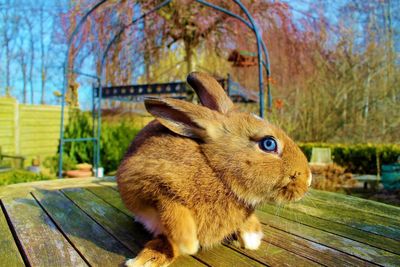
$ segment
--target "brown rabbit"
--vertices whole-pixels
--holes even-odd
[[[236,111],[232,102],[217,81],[208,75],[195,72],[189,75],[187,80],[200,98],[202,106],[175,99],[146,99],[145,104],[147,109],[156,119],[147,125],[137,136],[131,145],[117,172],[117,180],[120,193],[125,204],[135,215],[136,220],[142,223],[154,235],[154,239],[148,242],[136,258],[127,261],[126,266],[167,266],[180,254],[194,254],[202,247],[209,247],[220,242],[229,235],[236,233],[243,247],[257,250],[263,237],[260,223],[254,213],[255,207],[262,202],[271,201],[277,202],[298,200],[305,194],[311,182],[311,174],[306,158],[299,148],[282,130],[252,114]]]

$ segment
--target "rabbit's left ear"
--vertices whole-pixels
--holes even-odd
[[[233,103],[217,80],[211,76],[205,73],[199,72],[192,72],[187,76],[187,81],[194,90],[199,97],[202,104],[207,107],[211,109],[219,112],[225,114],[229,111],[233,109]]]
[[[147,111],[150,113],[163,125],[170,130],[180,135],[192,138],[197,138],[204,139],[211,135],[219,124],[217,118],[218,114],[207,108],[180,100],[169,98],[160,99],[156,98],[148,98],[144,101]]]

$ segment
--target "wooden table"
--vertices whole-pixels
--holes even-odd
[[[134,257],[149,237],[148,233],[138,224],[134,222],[133,217],[122,204],[114,182],[111,178],[99,180],[100,179],[66,179],[13,185],[0,188],[1,209],[0,216],[0,266],[92,266],[118,266],[127,258]],[[371,265],[400,266],[400,209],[392,206],[342,195],[313,190],[301,202],[280,208],[268,204],[256,211],[262,223],[265,236],[259,251],[249,251],[237,248],[234,243],[225,243],[207,251],[202,251],[194,256],[180,257],[172,266],[314,266],[318,265],[331,266],[367,266]]]

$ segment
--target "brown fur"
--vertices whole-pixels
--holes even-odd
[[[260,231],[260,224],[253,213],[256,205],[265,201],[288,201],[300,199],[308,189],[307,182],[310,173],[305,156],[290,138],[278,128],[250,114],[242,113],[232,110],[233,105],[220,86],[211,78],[204,74],[193,73],[187,78],[201,99],[204,106],[200,106],[174,99],[153,99],[146,101],[146,107],[157,119],[149,124],[140,132],[131,145],[117,172],[117,182],[124,204],[156,235],[161,234],[166,236],[172,247],[177,248],[173,254],[173,258],[180,254],[193,254],[197,252],[198,246],[209,247],[220,242],[226,237],[235,232],[239,233],[239,238],[242,232]],[[273,136],[279,143],[279,154],[262,152],[257,143],[265,136]],[[164,256],[165,261],[154,265],[159,266],[170,263],[173,259]],[[135,264],[142,260],[140,253]]]

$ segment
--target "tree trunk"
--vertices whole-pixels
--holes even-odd
[[[27,69],[27,65],[25,61],[25,55],[21,55],[21,70],[23,77],[23,103],[26,104],[27,102],[27,75],[26,71]],[[24,53],[22,50],[21,53]]]
[[[4,14],[3,25],[3,40],[5,48],[6,60],[6,85],[5,89],[6,91],[6,95],[9,96],[11,87],[10,82],[10,68],[11,58],[10,43],[11,39],[8,35],[8,29],[11,28],[10,22],[11,23],[9,15],[9,11],[8,7],[10,7],[10,1],[6,1],[5,16]]]
[[[43,25],[44,21],[43,14],[44,11],[42,6],[40,9],[40,37],[41,57],[41,99],[40,103],[43,104],[45,104],[45,83],[46,77],[45,62],[44,43],[44,32]]]
[[[33,69],[35,57],[35,51],[33,34],[32,29],[32,23],[27,18],[27,24],[29,28],[30,42],[30,57],[29,74],[29,78],[30,90],[31,104],[34,104],[34,93],[33,74]]]

